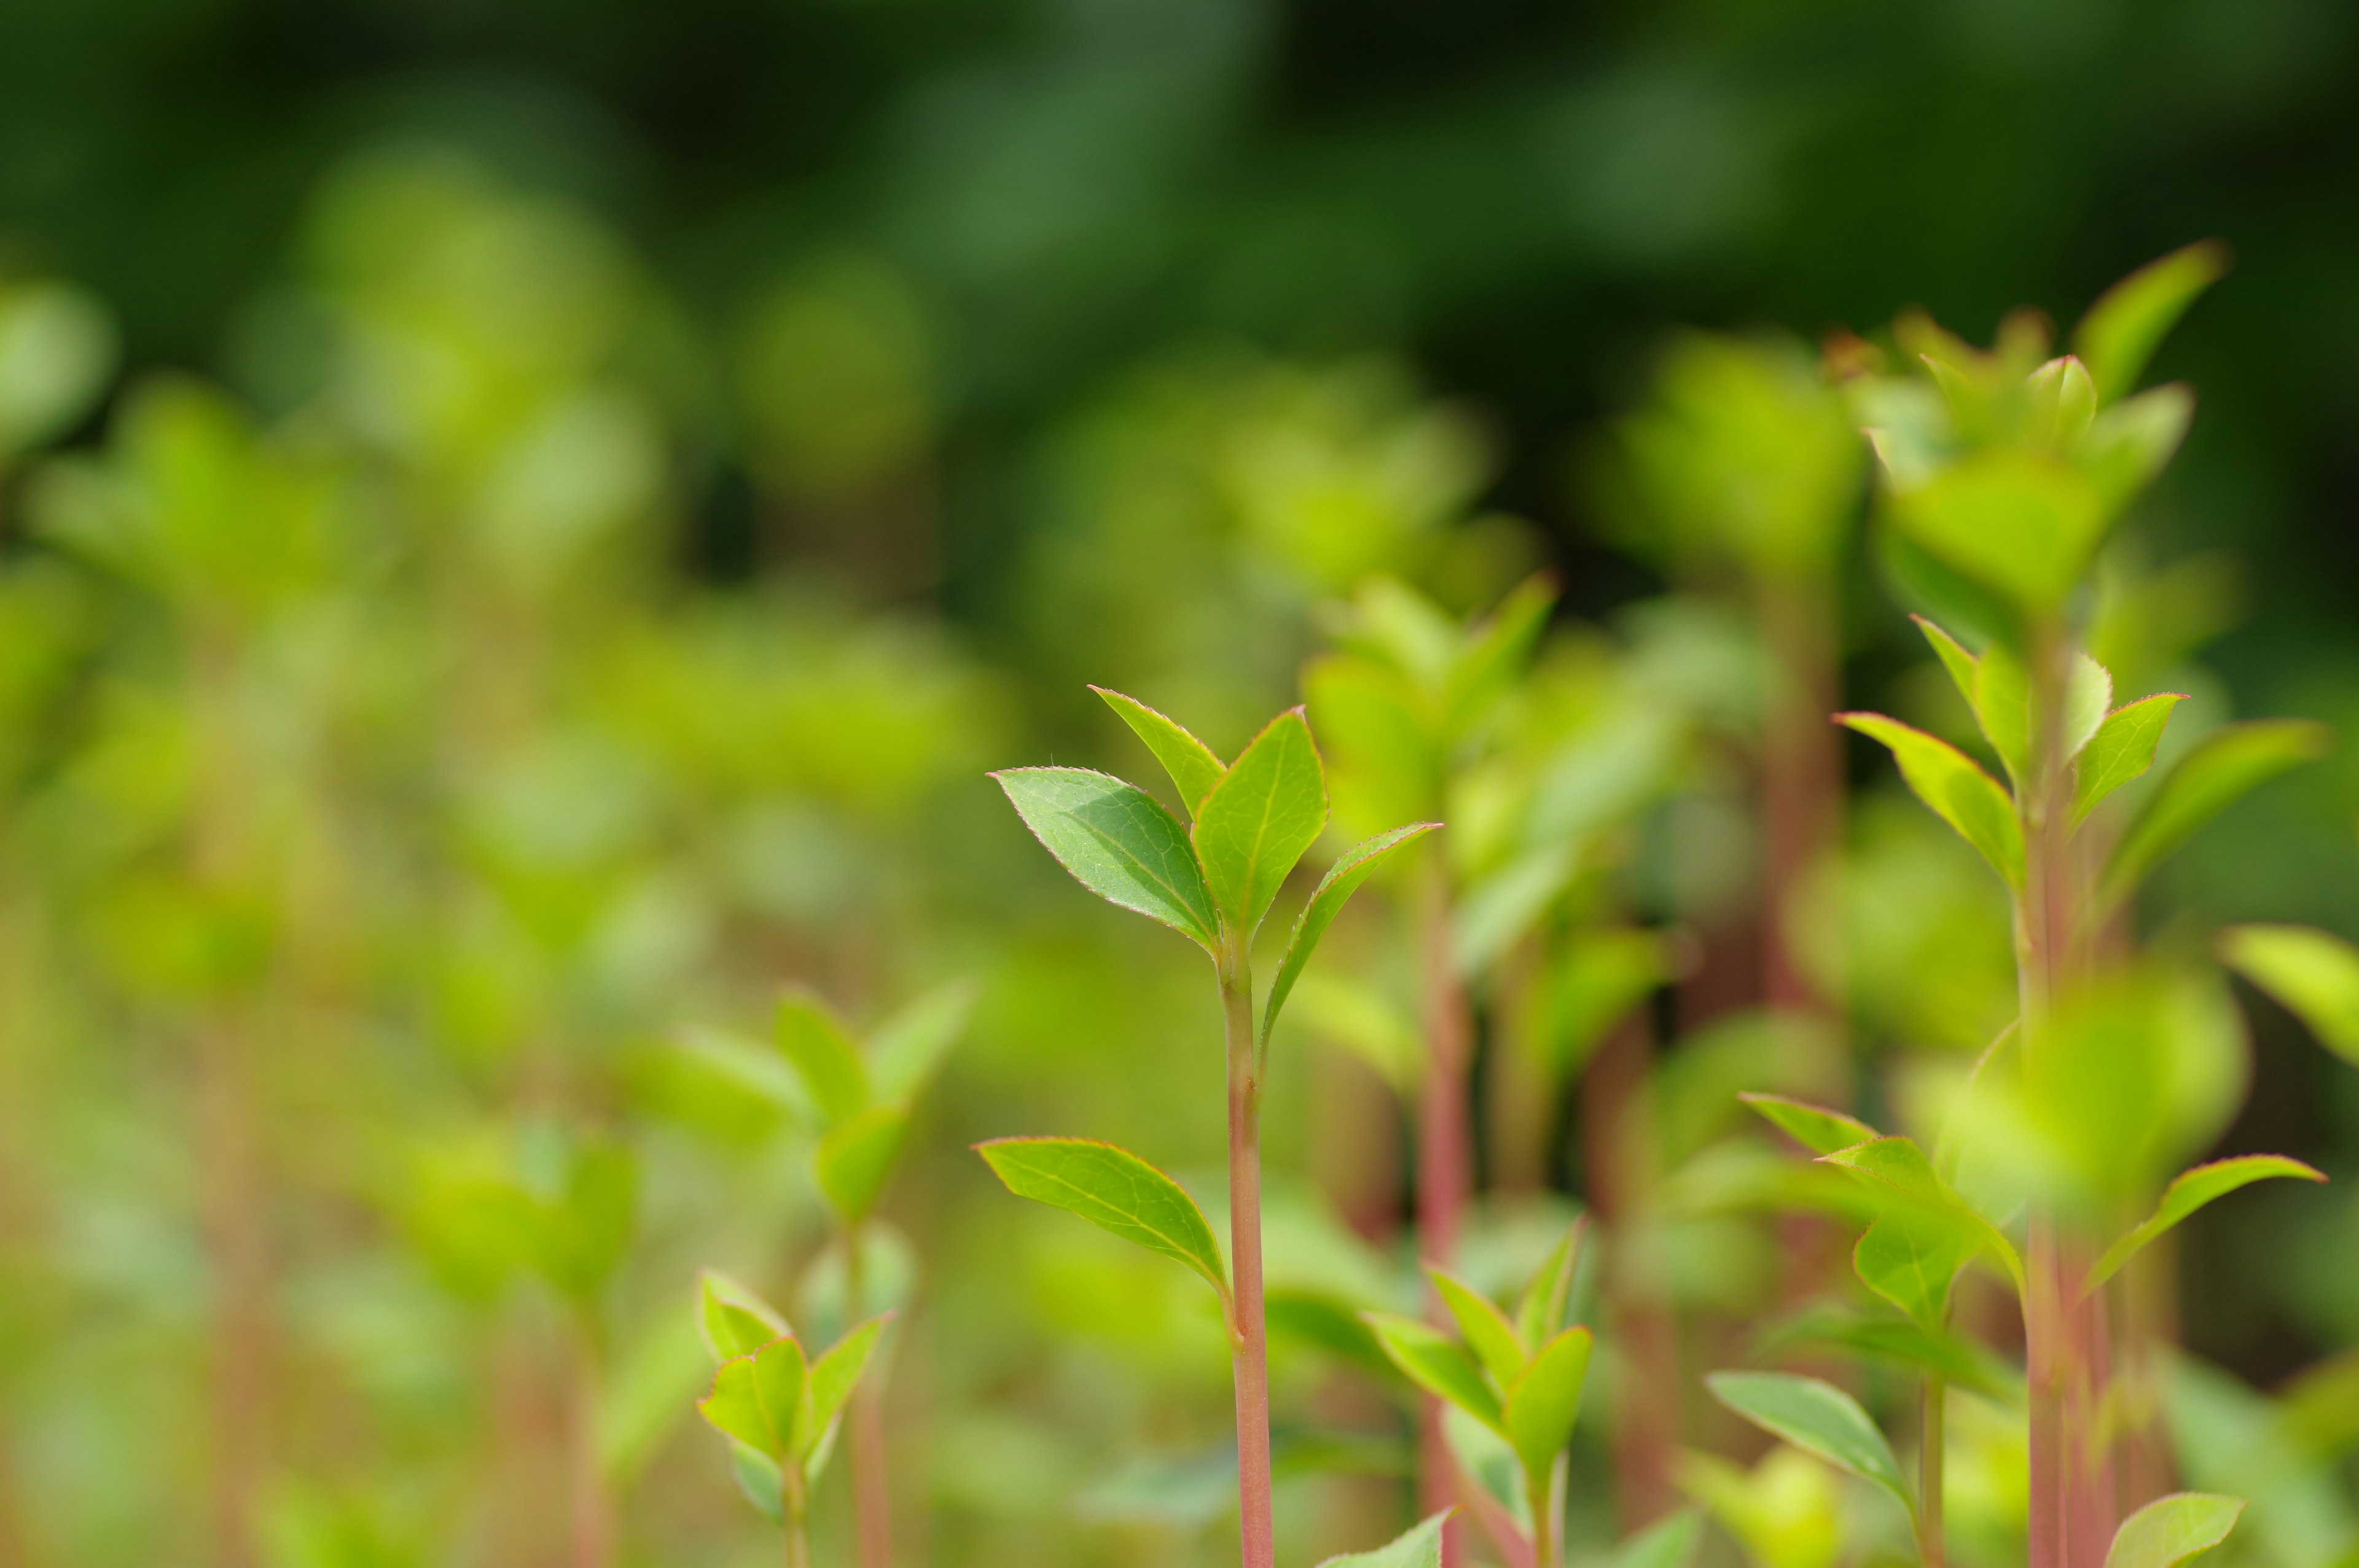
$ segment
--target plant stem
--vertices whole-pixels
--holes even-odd
[[[799,1466],[790,1458],[781,1463],[781,1498],[785,1522],[785,1568],[811,1568],[812,1559],[809,1539],[807,1486]]]
[[[1924,1386],[1920,1457],[1919,1530],[1920,1558],[1924,1568],[1944,1568],[1946,1554],[1943,1501],[1945,1454],[1946,1379],[1937,1373],[1927,1376]]]
[[[1827,718],[1838,704],[1834,653],[1829,634],[1834,617],[1824,581],[1815,575],[1777,577],[1760,584],[1757,613],[1775,660],[1773,697],[1759,756],[1765,856],[1762,919],[1765,999],[1770,1007],[1832,1016],[1797,961],[1788,926],[1801,884],[1837,832],[1842,804],[1841,734]]]
[[[1263,1065],[1256,1049],[1249,957],[1241,935],[1224,944],[1219,968],[1226,1039],[1230,1198],[1234,1329],[1233,1362],[1238,1458],[1242,1563],[1245,1568],[1274,1568],[1274,1539],[1266,1335],[1261,1249],[1259,1119]]]
[[[1431,855],[1426,858],[1419,892],[1419,941],[1424,1033],[1429,1053],[1419,1119],[1417,1202],[1419,1255],[1446,1265],[1453,1261],[1461,1219],[1472,1182],[1467,1078],[1473,1031],[1466,998],[1451,954],[1451,914],[1446,870]],[[1429,1515],[1451,1506],[1458,1493],[1456,1468],[1444,1435],[1442,1402],[1430,1394],[1423,1399],[1419,1434],[1420,1513]],[[1451,1568],[1462,1560],[1462,1545],[1454,1523],[1444,1530],[1442,1564]],[[1428,1289],[1428,1316],[1440,1327],[1451,1322],[1437,1294]]]
[[[1541,1474],[1526,1473],[1526,1496],[1533,1527],[1533,1562],[1536,1568],[1559,1568],[1561,1544],[1558,1537],[1553,1481],[1556,1466],[1552,1465],[1549,1473]]]
[[[862,1568],[888,1568],[891,1560],[890,1513],[882,1368],[874,1366],[854,1388],[850,1409],[851,1463],[859,1558]],[[847,1226],[842,1239],[846,1249],[844,1325],[847,1330],[867,1314],[864,1286],[864,1222]]]
[[[1651,1136],[1654,1113],[1649,1090],[1650,1024],[1642,1009],[1627,1017],[1608,1034],[1583,1073],[1581,1109],[1588,1191],[1606,1250],[1606,1301],[1613,1329],[1627,1357],[1627,1373],[1614,1379],[1613,1455],[1618,1521],[1625,1534],[1669,1514],[1675,1501],[1670,1472],[1678,1438],[1679,1361],[1675,1324],[1642,1252],[1656,1154]]]
[[[571,1368],[563,1410],[569,1473],[570,1548],[568,1559],[571,1568],[604,1568],[611,1555],[611,1509],[599,1463],[597,1434],[599,1360],[597,1327],[586,1308],[575,1314]]]

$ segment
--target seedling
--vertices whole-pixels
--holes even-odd
[[[853,1327],[823,1354],[812,1359],[782,1316],[740,1282],[709,1271],[700,1281],[699,1330],[717,1367],[712,1390],[698,1406],[706,1422],[730,1440],[734,1473],[741,1489],[756,1509],[783,1530],[788,1568],[811,1568],[807,1516],[811,1485],[833,1451],[841,1414],[866,1370],[890,1314],[872,1317]]]
[[[1312,952],[1352,893],[1384,862],[1439,823],[1416,822],[1379,835],[1345,852],[1324,875],[1298,917],[1258,1017],[1254,1007],[1251,944],[1288,874],[1319,837],[1329,816],[1324,768],[1301,709],[1280,714],[1230,763],[1170,719],[1119,693],[1100,692],[1164,765],[1191,821],[1187,826],[1144,790],[1108,774],[1070,767],[1017,768],[994,774],[1033,834],[1078,881],[1108,901],[1169,925],[1199,945],[1212,960],[1225,1020],[1232,1278],[1201,1210],[1182,1188],[1147,1162],[1108,1144],[1071,1138],[1006,1138],[977,1147],[1012,1192],[1068,1210],[1188,1266],[1218,1293],[1233,1352],[1244,1568],[1273,1568],[1271,1467],[1260,1230],[1259,1117],[1269,1033]]]

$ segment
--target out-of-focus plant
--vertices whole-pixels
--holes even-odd
[[[72,285],[52,279],[0,279],[0,478],[5,478],[24,457],[60,436],[81,418],[102,393],[116,362],[117,345],[114,322],[100,301]]]
[[[1109,902],[1164,923],[1200,946],[1214,962],[1226,1033],[1231,1248],[1225,1261],[1204,1216],[1183,1188],[1148,1163],[1110,1144],[1072,1138],[1009,1138],[977,1146],[1011,1192],[1074,1212],[1117,1235],[1177,1260],[1201,1276],[1218,1294],[1234,1357],[1242,1558],[1246,1568],[1270,1568],[1274,1559],[1266,1330],[1263,1287],[1260,1118],[1269,1033],[1310,957],[1354,890],[1402,848],[1440,825],[1430,820],[1395,827],[1356,845],[1328,870],[1300,912],[1257,1015],[1250,963],[1253,939],[1293,868],[1318,838],[1329,817],[1325,772],[1301,709],[1281,714],[1228,763],[1177,722],[1125,696],[1100,692],[1163,764],[1190,820],[1187,826],[1144,790],[1106,774],[1073,768],[1016,768],[995,774],[1028,828],[1077,881]]]

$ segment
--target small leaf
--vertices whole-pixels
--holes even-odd
[[[1006,770],[993,774],[1035,836],[1076,880],[1108,902],[1160,921],[1212,950],[1217,946],[1218,917],[1186,829],[1153,798],[1126,782],[1088,770],[1049,767]]]
[[[2024,872],[2024,851],[2020,827],[2006,792],[1975,763],[1950,744],[1879,714],[1852,713],[1836,715],[1838,721],[1888,746],[1911,789],[1980,852],[2011,886],[2020,887]]]
[[[1012,1193],[1079,1215],[1112,1233],[1175,1260],[1200,1274],[1220,1293],[1225,1310],[1229,1298],[1225,1268],[1209,1223],[1192,1198],[1164,1173],[1117,1146],[1095,1141],[1060,1138],[1007,1138],[974,1146]]]
[[[2185,698],[2185,693],[2160,693],[2124,706],[2107,715],[2075,763],[2075,784],[2071,822],[2076,827],[2100,802],[2122,785],[2144,774],[2151,766],[2156,750],[2175,705]]]
[[[2084,653],[2074,653],[2066,688],[2061,739],[2065,760],[2075,759],[2098,733],[2107,717],[2113,696],[2113,679],[2109,670]]]
[[[1914,1140],[1896,1136],[1881,1138],[1821,1157],[1821,1161],[1845,1168],[1902,1202],[1955,1218],[1973,1229],[1983,1248],[1999,1260],[2020,1293],[2025,1285],[2022,1261],[2012,1243],[1995,1227],[1967,1206],[1939,1175]]]
[[[853,1039],[838,1014],[822,998],[806,987],[790,987],[779,1001],[774,1034],[781,1052],[795,1069],[831,1127],[867,1108],[870,1093],[866,1072]]]
[[[1975,705],[1978,676],[1979,659],[1927,616],[1913,613],[1910,618],[1918,626],[1937,654],[1959,692],[1972,709]]]
[[[810,1366],[804,1379],[792,1435],[793,1454],[798,1461],[809,1461],[867,1368],[891,1313],[868,1319],[850,1331]]]
[[[1515,1321],[1519,1339],[1526,1345],[1544,1344],[1556,1334],[1563,1315],[1590,1220],[1585,1214],[1573,1221],[1564,1236],[1528,1281],[1518,1304]]]
[[[1724,1406],[1777,1437],[1885,1489],[1914,1515],[1914,1502],[1888,1443],[1861,1406],[1849,1394],[1820,1379],[1778,1373],[1719,1372],[1706,1377],[1709,1389]]]
[[[712,1392],[698,1405],[706,1422],[729,1436],[783,1464],[788,1458],[796,1415],[801,1400],[806,1370],[803,1351],[798,1342],[788,1336],[723,1364],[717,1372]]]
[[[748,1288],[732,1277],[716,1270],[704,1270],[700,1276],[698,1325],[704,1344],[717,1363],[753,1354],[763,1346],[792,1335],[784,1319]]]
[[[2222,957],[2245,977],[2298,1015],[2323,1044],[2359,1065],[2359,949],[2341,937],[2315,928],[2276,925],[2246,925],[2229,929],[2221,938]]]
[[[891,1016],[873,1033],[867,1046],[868,1073],[878,1098],[907,1106],[932,1081],[947,1054],[965,1032],[975,1001],[975,987],[963,979],[923,993]]]
[[[1847,1114],[1778,1095],[1744,1091],[1737,1098],[1819,1156],[1829,1154],[1880,1137],[1875,1129]]]
[[[1938,560],[2026,611],[2045,611],[2060,604],[2082,578],[2110,519],[2105,496],[2094,480],[2060,456],[2012,446],[1984,448],[1952,461],[1919,482],[1891,491],[1888,511],[1899,528]]]
[[[1521,1376],[1508,1388],[1504,1412],[1506,1433],[1529,1476],[1545,1476],[1570,1441],[1576,1420],[1592,1351],[1592,1334],[1586,1327],[1575,1326],[1563,1330],[1534,1354]]]
[[[2164,1497],[2138,1509],[2120,1525],[2106,1558],[2104,1568],[2169,1568],[2223,1542],[2234,1528],[2245,1505],[2241,1499],[2214,1494],[2181,1493]]]
[[[1695,1554],[1701,1534],[1702,1513],[1690,1507],[1659,1520],[1617,1543],[1600,1568],[1688,1568]]]
[[[1201,801],[1190,834],[1215,903],[1238,932],[1251,935],[1295,864],[1316,840],[1326,821],[1327,806],[1323,772],[1303,710],[1298,708],[1277,717],[1251,742]]]
[[[778,1463],[755,1447],[734,1439],[731,1441],[733,1475],[742,1494],[774,1525],[785,1524],[784,1489],[783,1476]]]
[[[814,1172],[821,1193],[845,1223],[853,1226],[865,1219],[874,1207],[899,1154],[908,1126],[908,1113],[897,1106],[875,1106],[840,1123],[821,1140],[814,1154]]]
[[[1466,1345],[1471,1348],[1493,1380],[1504,1390],[1524,1371],[1530,1356],[1516,1329],[1495,1303],[1456,1276],[1429,1261],[1423,1270],[1458,1325]]]
[[[2074,330],[2073,346],[2095,382],[2102,401],[2110,403],[2133,390],[2159,342],[2199,295],[2225,274],[2229,257],[2225,247],[2215,241],[2202,241],[2176,251],[2131,273],[2099,297]]]
[[[2331,733],[2321,725],[2307,720],[2274,719],[2229,724],[2205,737],[2181,757],[2148,796],[2113,852],[2101,884],[2099,903],[2109,909],[2126,896],[2153,867],[2237,798],[2294,766],[2326,753]]]
[[[2322,1183],[2329,1178],[2303,1162],[2276,1154],[2256,1154],[2231,1158],[2199,1165],[2180,1173],[2166,1188],[2154,1214],[2113,1244],[2092,1269],[2083,1292],[2093,1292],[2114,1274],[2132,1255],[2201,1208],[2218,1198],[2252,1183],[2280,1176]]]
[[[1327,871],[1297,919],[1265,1004],[1259,1037],[1266,1043],[1282,1007],[1324,934],[1357,888],[1400,847],[1441,826],[1438,823],[1417,823],[1396,828],[1359,844],[1342,856]]]
[[[1983,1239],[1974,1227],[1946,1212],[1910,1206],[1892,1210],[1879,1217],[1860,1238],[1854,1249],[1854,1270],[1865,1286],[1896,1306],[1928,1333],[1939,1333],[1946,1324],[1950,1296],[1957,1275],[1983,1249]]]
[[[1979,662],[1973,702],[1977,722],[2010,775],[2019,783],[2027,772],[2030,734],[2030,700],[2028,676],[2019,658],[2003,643],[1994,643]]]
[[[1394,1314],[1372,1312],[1363,1314],[1388,1358],[1413,1384],[1457,1407],[1495,1433],[1505,1435],[1504,1414],[1497,1396],[1472,1356],[1455,1341],[1421,1322]]]
[[[1093,685],[1091,688],[1124,719],[1164,767],[1179,793],[1184,809],[1192,814],[1227,769],[1215,752],[1174,720],[1128,696]]]
[[[1325,1559],[1318,1568],[1440,1568],[1444,1524],[1456,1510],[1453,1507],[1434,1514],[1387,1544],[1366,1552],[1344,1554]]]

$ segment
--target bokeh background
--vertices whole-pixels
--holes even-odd
[[[2359,15],[2333,0],[1702,0],[1649,6],[1462,0],[14,0],[0,23],[0,1563],[351,1568],[566,1562],[565,1480],[591,1444],[625,1563],[753,1563],[775,1551],[689,1407],[706,1371],[687,1313],[695,1269],[722,1264],[825,1324],[831,1266],[802,1128],[751,1060],[777,986],[809,981],[865,1025],[934,983],[971,978],[980,1000],[887,1206],[909,1267],[892,1397],[903,1559],[949,1564],[1220,1562],[1226,1367],[1185,1282],[996,1191],[963,1145],[1011,1131],[1109,1136],[1189,1176],[1219,1164],[1216,1011],[1185,946],[1081,896],[1023,837],[983,771],[1038,760],[1149,766],[1082,683],[1134,691],[1230,750],[1281,705],[1367,575],[1393,572],[1457,615],[1552,569],[1570,734],[1614,681],[1740,733],[1759,660],[1724,598],[1643,545],[1602,457],[1676,328],[1870,334],[1917,305],[1979,343],[2020,303],[2066,322],[2131,266],[2206,236],[2235,258],[2156,362],[2201,398],[2185,452],[2136,516],[2121,568],[2146,583],[2147,675],[2197,693],[2201,711],[2359,720]],[[1343,996],[1282,1044],[1270,1156],[1298,1269],[1373,1301],[1400,1292],[1400,1120],[1381,1073],[1388,1037]],[[2359,1333],[2359,1227],[2335,1192],[2269,1194],[2190,1227],[2183,1330],[2215,1425]],[[1971,1049],[2006,979],[2003,909],[1860,750],[1854,848],[1888,871],[1864,968],[1854,1049]],[[2169,870],[2151,914],[2162,935],[2264,916],[2359,932],[2359,770],[2343,752],[2237,808]],[[1656,925],[1742,925],[1755,850],[1736,780],[1705,745],[1632,810],[1627,903]],[[1401,1513],[1397,1411],[1306,1346],[1279,1368],[1286,1399],[1342,1432],[1280,1496],[1297,1559],[1369,1541]],[[2359,1088],[2252,995],[2252,1098],[2220,1140],[2359,1173]],[[1845,699],[1958,728],[1864,549],[1837,596]],[[1501,1258],[1583,1195],[1572,1118],[1529,1160],[1484,1142]],[[2260,1561],[2329,1564],[2359,1541],[2345,1459],[2314,1465]],[[1696,1029],[1748,979],[1658,998],[1668,1034]],[[1767,1286],[1744,1272],[1695,1282],[1696,1311],[1739,1318]],[[1380,897],[1334,961],[1382,975],[1389,932]]]

